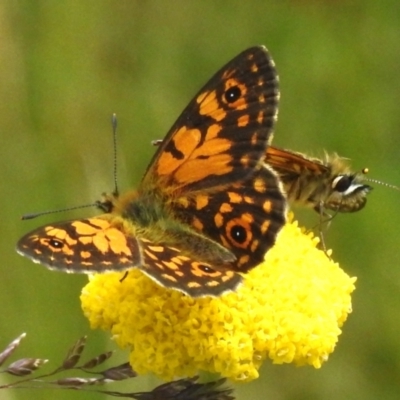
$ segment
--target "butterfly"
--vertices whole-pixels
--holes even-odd
[[[367,169],[355,173],[351,171],[348,160],[337,155],[326,155],[325,160],[309,157],[303,154],[275,147],[269,146],[266,153],[265,163],[274,169],[278,174],[283,184],[288,201],[293,204],[310,207],[322,215],[326,214],[326,210],[337,212],[355,212],[361,210],[366,204],[368,195],[373,188],[369,185],[364,183]]]
[[[278,233],[286,221],[286,201],[278,175],[263,162],[277,116],[279,92],[277,75],[273,61],[265,47],[260,46],[247,49],[230,61],[210,79],[184,110],[172,127],[155,153],[137,189],[121,195],[112,194],[99,204],[105,213],[98,216],[64,222],[58,222],[38,228],[22,237],[17,244],[17,252],[52,269],[75,273],[123,271],[136,267],[163,287],[175,289],[193,297],[218,296],[227,291],[234,291],[242,280],[241,273],[246,273],[263,261],[265,254],[274,244]]]

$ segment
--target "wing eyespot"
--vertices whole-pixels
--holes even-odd
[[[239,244],[242,244],[246,242],[247,238],[247,232],[245,228],[243,226],[239,225],[233,225],[230,230],[229,235],[233,241]]]
[[[240,218],[234,218],[227,223],[225,228],[226,236],[233,246],[238,247],[244,249],[248,248],[249,245],[253,239],[252,228],[250,223],[245,221]]]
[[[200,264],[198,265],[199,269],[208,274],[216,272],[215,271],[215,270],[208,266],[206,265]]]
[[[59,249],[63,248],[64,244],[60,240],[54,239],[50,239],[49,241],[49,245],[54,248]]]
[[[233,103],[238,100],[241,96],[242,94],[241,89],[237,86],[231,86],[224,94],[224,96],[227,103]]]

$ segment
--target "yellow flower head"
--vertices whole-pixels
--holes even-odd
[[[121,283],[122,273],[97,274],[91,277],[81,294],[82,307],[93,328],[110,330],[119,346],[130,349],[130,362],[134,370],[139,373],[152,372],[160,377],[170,380],[178,376],[194,376],[199,370],[217,373],[236,381],[249,381],[258,377],[258,370],[265,359],[269,358],[275,364],[292,363],[299,365],[311,365],[318,369],[333,351],[341,332],[340,328],[351,311],[351,293],[354,289],[355,278],[349,278],[323,251],[316,249],[317,239],[303,233],[296,223],[289,223],[282,230],[275,245],[267,254],[265,262],[245,275],[245,282],[236,292],[225,294],[218,298],[191,298],[179,292],[162,288],[138,270],[131,270]]]

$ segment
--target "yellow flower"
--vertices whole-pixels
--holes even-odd
[[[350,278],[322,251],[316,248],[318,240],[311,235],[303,233],[296,223],[288,223],[280,233],[276,245],[267,253],[265,262],[245,275],[245,282],[235,293],[228,293],[218,298],[204,298],[194,299],[175,291],[162,288],[136,269],[131,270],[121,283],[121,273],[98,274],[91,277],[81,296],[83,310],[92,327],[111,331],[118,345],[130,349],[130,363],[135,371],[142,374],[152,372],[162,378],[170,380],[178,376],[193,376],[201,370],[219,374],[236,381],[249,381],[258,377],[258,370],[265,359],[269,358],[275,364],[292,363],[299,365],[311,365],[318,369],[333,351],[341,332],[340,328],[351,311],[351,293],[354,289],[355,278]]]

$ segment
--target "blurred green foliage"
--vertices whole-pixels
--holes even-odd
[[[122,190],[137,184],[154,150],[149,141],[162,137],[198,88],[223,64],[242,50],[256,44],[265,44],[273,55],[281,80],[281,106],[274,144],[319,156],[325,150],[350,157],[356,170],[369,166],[371,177],[400,185],[400,72],[400,3],[393,0],[316,1],[311,0],[257,1],[93,1],[3,0],[0,5],[0,113],[1,257],[0,300],[4,310],[0,315],[2,346],[25,330],[28,334],[18,355],[49,358],[56,363],[74,340],[90,330],[80,310],[79,293],[87,278],[51,272],[20,257],[14,251],[15,242],[24,232],[51,221],[86,216],[88,212],[84,210],[43,217],[38,220],[19,222],[21,214],[89,203],[99,198],[99,194],[113,189],[113,166],[110,116],[115,111],[118,115],[119,184]],[[326,234],[327,245],[334,250],[333,256],[349,274],[358,277],[352,314],[343,328],[343,334],[334,353],[320,370],[265,364],[258,380],[250,384],[236,386],[238,399],[398,399],[400,391],[400,237],[399,192],[375,185],[367,206],[360,214],[338,216]],[[102,396],[76,392],[2,391],[1,399],[98,399]],[[92,355],[112,345],[107,334],[92,332]],[[153,388],[155,380],[145,377],[130,384],[129,391]],[[318,224],[318,217],[311,211],[301,212],[301,219],[308,228]]]

